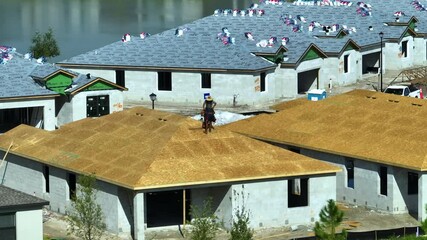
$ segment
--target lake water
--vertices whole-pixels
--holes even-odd
[[[212,14],[215,9],[241,9],[249,7],[253,1],[247,0],[0,0],[0,7],[1,11],[0,18],[0,44],[15,47],[19,53],[27,53],[31,44],[31,39],[36,31],[43,33],[52,28],[61,51],[61,55],[48,61],[57,62],[120,40],[125,33],[137,36],[142,32],[153,34],[182,25]]]

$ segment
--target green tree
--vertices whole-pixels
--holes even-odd
[[[191,240],[215,240],[220,226],[220,224],[212,209],[212,199],[210,198],[203,202],[202,206],[190,205],[190,211],[192,218],[193,218],[191,222],[192,228],[189,234]]]
[[[60,55],[60,51],[53,33],[53,29],[49,28],[47,32],[43,34],[37,31],[33,37],[32,40],[32,44],[30,47],[30,51],[33,55],[34,58],[38,58],[43,57],[48,58],[55,57]]]
[[[69,227],[67,230],[69,235],[73,234],[81,239],[88,240],[96,240],[101,238],[104,233],[106,226],[100,205],[96,203],[96,192],[95,187],[96,179],[94,175],[83,175],[78,177],[78,191],[72,199],[71,205],[72,209],[68,214],[67,222],[69,223]]]
[[[336,234],[336,229],[341,223],[343,219],[344,212],[339,209],[336,204],[334,200],[330,199],[327,203],[327,205],[322,208],[320,214],[319,213],[320,221],[315,222],[315,227],[314,229],[316,237],[323,240],[337,240],[346,239],[347,234],[345,228],[340,234]]]

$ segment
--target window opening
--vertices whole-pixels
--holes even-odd
[[[408,172],[408,195],[411,195],[418,194],[418,173]]]
[[[380,169],[380,194],[383,195],[387,196],[387,167],[381,166]]]
[[[344,73],[347,73],[348,71],[349,59],[349,55],[345,55],[344,58]]]
[[[169,91],[173,90],[172,89],[172,85],[171,72],[158,72],[158,90]]]
[[[350,188],[354,189],[354,160],[350,159],[347,159],[345,165],[347,173],[347,187]]]
[[[77,183],[76,179],[76,175],[71,173],[68,174],[68,178],[67,181],[68,179],[69,195],[69,199],[71,199],[75,197],[76,195],[76,183]]]
[[[407,49],[408,41],[403,41],[402,44],[402,55],[403,57],[407,57]]]
[[[296,207],[308,206],[308,178],[303,178],[299,179],[289,179],[288,182],[288,206],[289,208]]]
[[[49,167],[45,165],[43,167],[43,174],[45,185],[45,192],[48,193],[50,192],[50,188],[49,175]]]
[[[211,87],[211,74],[209,73],[203,73],[201,74],[202,80],[201,86],[202,88],[206,88],[210,89]]]
[[[125,74],[124,70],[116,70],[116,84],[120,86],[125,87]]]
[[[263,71],[260,75],[260,91],[263,92],[265,91],[266,85],[266,73],[264,72]]]

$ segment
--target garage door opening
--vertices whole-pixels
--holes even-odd
[[[367,54],[362,56],[362,74],[367,74],[369,73],[373,74],[377,74],[379,69],[380,52],[374,52],[376,53]]]
[[[319,84],[318,79],[318,77],[319,69],[315,69],[313,70],[307,71],[299,73],[298,74],[298,94],[304,94],[308,91],[312,89],[318,89]]]
[[[25,124],[31,126],[39,128],[43,128],[43,107],[29,107],[27,108],[1,109],[0,110],[0,133],[5,132],[21,124]]]
[[[184,202],[183,194],[184,190],[175,190],[177,191],[154,192],[146,194],[147,201],[146,205],[147,213],[147,227],[159,227],[166,226],[179,225],[183,224],[184,209],[183,200]],[[190,220],[190,216],[189,212],[190,208],[190,190],[185,190],[185,211],[186,217],[184,218],[188,221]]]

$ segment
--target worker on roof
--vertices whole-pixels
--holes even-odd
[[[210,95],[208,96],[207,96],[203,104],[203,117],[209,121],[214,122],[216,121],[214,107],[215,109],[216,104],[217,104]]]

